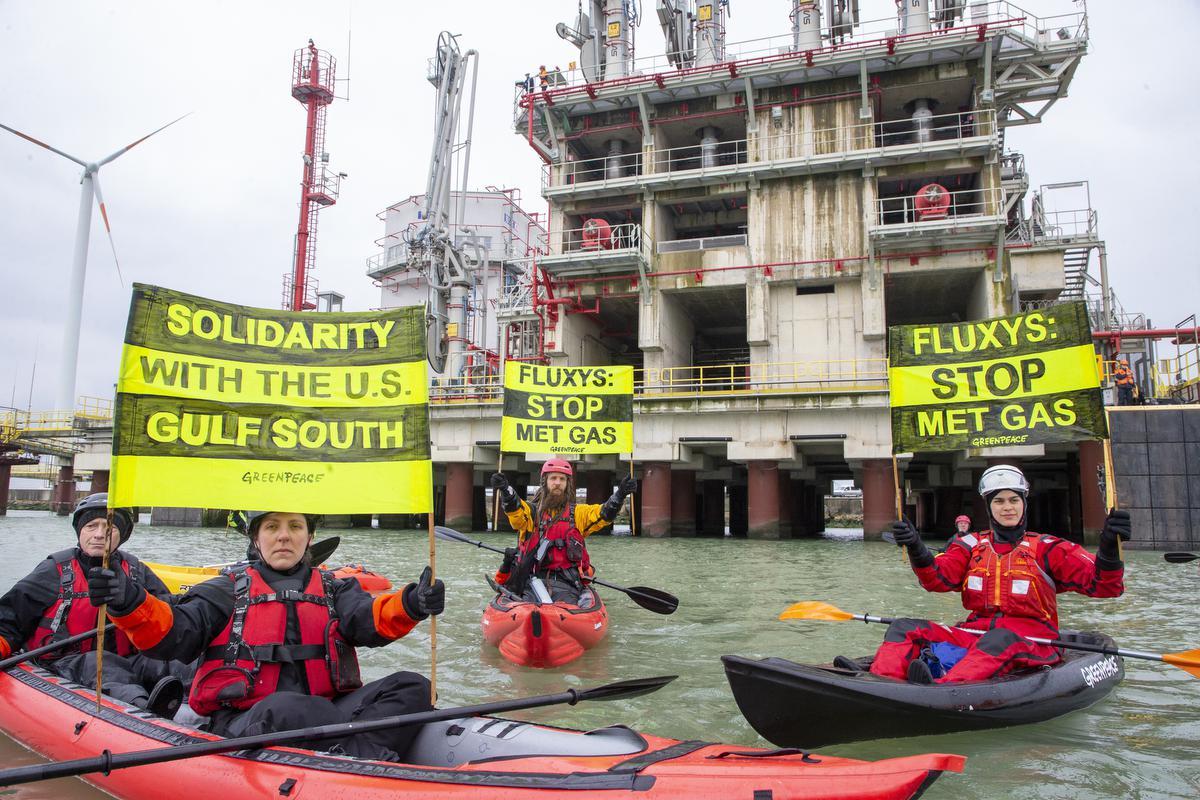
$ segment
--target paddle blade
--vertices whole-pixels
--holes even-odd
[[[313,565],[318,565],[329,559],[340,544],[340,536],[333,536],[315,542],[310,546],[309,551]]]
[[[1168,552],[1164,554],[1164,558],[1167,562],[1174,563],[1187,563],[1200,558],[1200,555],[1184,552]]]
[[[570,690],[576,697],[570,701],[571,705],[584,700],[595,701],[606,701],[631,698],[653,693],[676,679],[677,675],[668,675],[648,678],[634,679],[613,683],[591,689],[579,690]]]
[[[456,530],[445,526],[435,526],[434,529],[435,536],[440,539],[469,543],[474,544],[475,542]]]
[[[779,619],[784,620],[800,619],[805,620],[838,621],[846,621],[855,619],[855,616],[827,603],[816,601],[803,601],[791,605],[779,615]]]
[[[648,587],[635,586],[627,588],[627,595],[640,606],[655,613],[669,615],[676,611],[679,603],[678,598],[666,592]]]
[[[1177,667],[1192,675],[1193,677],[1200,678],[1200,648],[1178,653],[1169,653],[1163,654],[1162,658],[1164,662]]]

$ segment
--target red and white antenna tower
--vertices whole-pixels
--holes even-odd
[[[293,270],[284,275],[283,308],[293,310],[310,310],[317,307],[317,282],[312,276],[316,260],[317,213],[321,208],[333,205],[337,199],[343,173],[331,173],[328,167],[329,155],[325,150],[325,128],[326,108],[334,99],[335,61],[329,52],[318,50],[310,38],[307,46],[296,51],[294,56],[291,94],[308,110],[299,221],[295,242]]]

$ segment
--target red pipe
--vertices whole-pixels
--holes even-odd
[[[1168,329],[1164,328],[1156,329],[1129,329],[1113,331],[1101,331],[1093,332],[1092,336],[1096,339],[1108,339],[1112,341],[1118,341],[1122,339],[1149,338],[1182,338],[1189,335],[1193,341],[1184,343],[1197,343],[1200,339],[1200,327],[1190,328]]]

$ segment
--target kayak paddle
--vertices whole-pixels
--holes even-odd
[[[1036,637],[1024,637],[1031,641],[1060,648],[1078,650],[1138,659],[1160,661],[1179,668],[1200,679],[1200,648],[1178,653],[1157,654],[1055,639],[1048,639]],[[865,614],[853,614],[842,610],[830,604],[818,601],[805,601],[791,605],[778,616],[780,620],[857,621],[888,624],[893,622],[895,618],[881,617]],[[986,632],[959,627],[955,628],[978,636]]]
[[[297,742],[318,741],[391,728],[410,726],[471,716],[480,716],[563,704],[574,705],[582,701],[606,701],[632,698],[655,692],[678,677],[669,675],[622,681],[592,688],[474,705],[398,715],[374,720],[362,720],[284,731],[121,753],[103,752],[100,756],[0,770],[0,787],[98,772],[108,775],[112,770],[167,762],[201,756],[284,745]]]
[[[1167,562],[1174,563],[1187,563],[1200,558],[1200,555],[1198,555],[1186,552],[1168,552],[1164,554],[1164,558]]]
[[[640,606],[655,613],[669,616],[678,609],[678,598],[664,591],[646,587],[622,587],[591,577],[588,581],[623,593]],[[474,545],[503,555],[504,550],[467,537],[454,529],[443,526],[435,526],[435,533],[438,538]]]
[[[16,666],[26,661],[89,639],[97,635],[97,629],[91,629],[72,636],[25,652],[19,653],[0,661],[0,672]],[[115,626],[109,623],[104,630],[110,633],[115,630]]]

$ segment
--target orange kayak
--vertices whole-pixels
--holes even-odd
[[[167,793],[175,800],[210,800],[214,797],[354,798],[358,800],[422,800],[433,796],[467,800],[538,800],[549,797],[608,800],[624,796],[645,800],[770,797],[774,800],[864,800],[916,798],[944,771],[960,772],[965,759],[956,755],[928,754],[872,762],[789,751],[776,751],[656,737],[616,725],[587,733],[492,717],[466,717],[425,725],[403,763],[361,760],[318,751],[286,747],[225,753],[87,775],[84,780],[112,796],[126,800],[157,800]],[[106,749],[116,753],[196,743],[220,738],[106,698],[103,710],[97,716],[94,693],[24,664],[0,674],[0,730],[41,756],[55,760],[97,757]]]
[[[481,625],[486,643],[497,647],[506,659],[518,665],[541,668],[553,668],[574,660],[596,644],[607,634],[608,616],[603,603],[597,593],[595,605],[582,610],[579,606],[563,603],[542,604],[516,600],[504,595],[497,595],[484,611]]]
[[[378,573],[369,570],[361,564],[348,564],[334,570],[333,575],[337,578],[354,578],[366,592],[374,596],[391,590],[392,584],[388,578]]]

